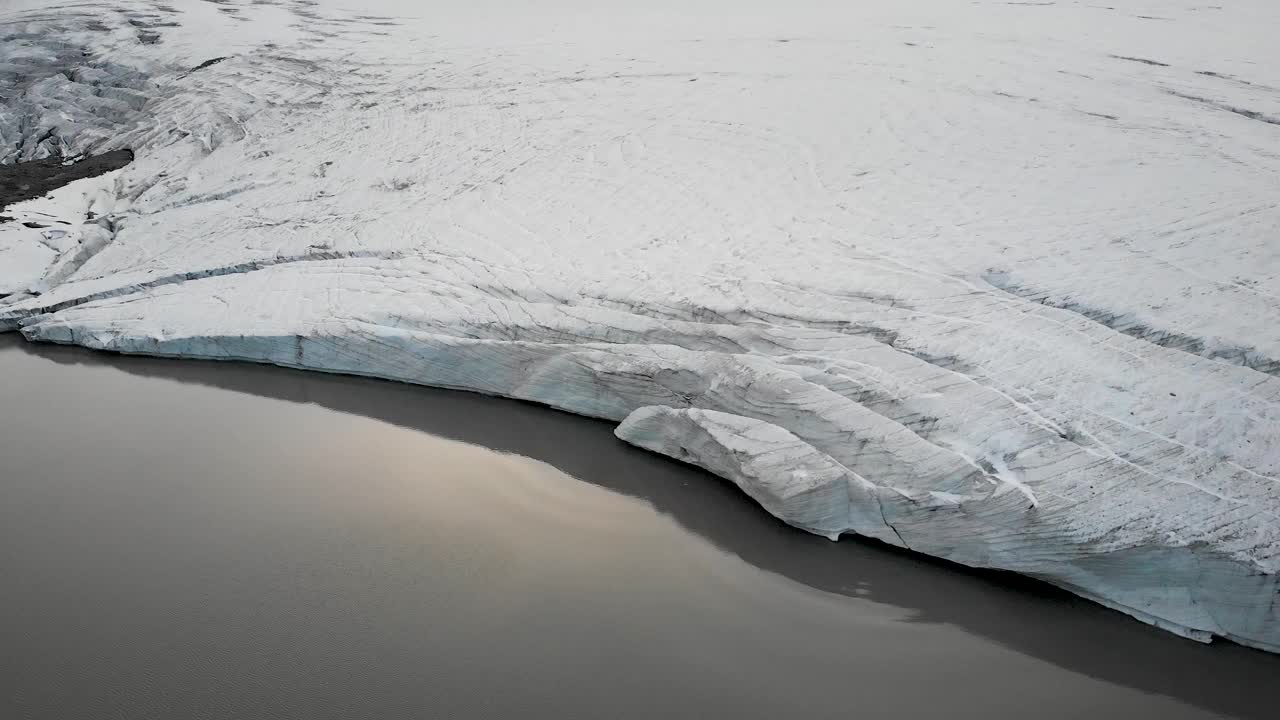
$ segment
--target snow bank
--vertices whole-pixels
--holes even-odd
[[[1221,637],[1280,651],[1280,248],[1275,247],[1280,169],[1280,52],[1266,37],[1280,11],[1265,2],[1151,13],[1128,1],[1109,8],[890,2],[841,7],[759,1],[735,15],[709,0],[681,4],[676,25],[662,7],[509,18],[497,29],[460,9],[350,11],[302,2],[177,4],[151,42],[130,39],[123,20],[86,58],[146,69],[149,96],[134,115],[84,112],[137,158],[110,181],[109,237],[46,262],[26,293],[1,300],[0,327],[37,339],[133,353],[244,360],[372,376],[520,398],[620,423],[619,437],[723,475],[784,521],[829,537],[852,531],[964,564],[1029,573],[1191,638]],[[75,15],[49,12],[47,37],[87,33]],[[78,130],[63,141],[95,148],[96,131]]]

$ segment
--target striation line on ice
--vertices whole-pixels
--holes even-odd
[[[6,313],[0,313],[0,332],[16,329],[27,318],[56,312],[88,303],[143,292],[160,287],[195,280],[230,275],[249,273],[282,265],[306,262],[319,262],[340,259],[378,259],[393,260],[403,258],[405,254],[398,251],[357,250],[346,252],[323,251],[306,254],[256,260],[223,266],[176,273],[137,283],[92,293],[47,305],[30,307],[12,308]]]

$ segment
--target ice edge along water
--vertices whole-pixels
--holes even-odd
[[[715,22],[702,28],[574,35],[539,44],[474,38],[461,23],[441,39],[405,18],[351,14],[305,2],[79,5],[8,18],[5,51],[13,102],[0,119],[11,160],[131,146],[138,155],[130,167],[10,209],[73,223],[54,239],[12,222],[0,227],[0,258],[21,256],[0,306],[0,327],[35,339],[130,353],[239,360],[378,377],[518,398],[617,422],[619,438],[725,476],[784,522],[833,538],[849,531],[964,564],[1031,574],[1179,634],[1280,650],[1280,394],[1275,232],[1280,127],[1265,121],[1280,101],[1268,78],[1206,69],[1204,57],[1164,55],[1142,20],[1115,20],[1143,55],[1062,31],[1085,10],[859,8],[769,15],[763,27],[807,30],[787,38]],[[1157,35],[1187,33],[1198,50],[1216,50],[1201,17]],[[1007,44],[983,30],[1018,13],[1018,41]],[[1211,21],[1245,32],[1241,13]],[[822,97],[821,113],[795,101]]]

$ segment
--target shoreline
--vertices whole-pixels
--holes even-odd
[[[268,365],[288,370],[364,378],[410,386],[465,392],[503,400],[511,399],[592,419],[617,423],[608,405],[615,397],[598,401],[603,411],[571,405],[558,406],[543,395],[512,396],[499,385],[487,388],[467,382],[474,377],[468,369],[474,362],[523,362],[518,358],[486,359],[485,353],[473,357],[468,347],[436,342],[419,347],[411,337],[384,338],[390,342],[377,348],[404,355],[393,361],[384,356],[375,361],[365,346],[369,338],[335,336],[282,338],[253,336],[171,339],[111,337],[105,343],[100,337],[76,338],[73,328],[45,322],[37,328],[43,333],[33,338],[23,327],[21,333],[29,342],[69,345],[126,356]],[[1105,555],[1085,556],[1081,569],[1068,573],[1093,580],[1098,572],[1123,581],[1140,580],[1148,567],[1171,573],[1152,581],[1153,586],[1167,586],[1174,573],[1198,580],[1218,602],[1230,602],[1232,596],[1219,588],[1226,582],[1250,584],[1255,576],[1247,572],[1233,559],[1210,553],[1195,553],[1177,548],[1137,547]],[[1088,587],[1077,586],[1063,576],[989,564],[977,565],[910,546],[907,551],[975,569],[1017,573],[1047,582],[1085,600],[1180,637],[1206,644],[1218,639],[1268,652],[1276,652],[1271,645],[1233,634],[1187,626],[1158,613],[1135,609]],[[368,372],[356,368],[362,357],[395,371],[400,374]],[[435,372],[455,380],[432,376],[429,381],[408,373],[405,359],[414,361],[417,372]],[[539,358],[535,365],[550,366],[556,359]],[[758,507],[778,516],[773,508],[758,503]],[[205,354],[202,350],[217,350],[223,355]],[[1274,584],[1275,576],[1257,576]],[[320,364],[332,361],[340,366],[332,367]],[[1211,570],[1216,580],[1204,580]],[[657,393],[669,390],[664,386],[656,387]],[[846,531],[842,536],[863,537]],[[1211,612],[1207,617],[1217,623]],[[1266,594],[1255,589],[1254,595]]]
[[[1232,687],[1264,688],[1278,667],[1275,656],[1226,641],[1205,645],[1189,642],[1031,578],[1007,572],[974,569],[857,537],[835,543],[793,528],[771,517],[731,483],[680,462],[630,446],[613,437],[611,424],[527,402],[377,379],[283,368],[254,363],[164,358],[103,352],[82,347],[32,343],[12,335],[0,338],[0,353],[15,350],[63,365],[107,366],[129,375],[211,387],[242,394],[315,405],[544,462],[580,480],[647,501],[687,529],[754,566],[826,593],[862,598],[909,610],[916,622],[953,624],[1022,653],[1092,677],[1173,697],[1236,717],[1264,717],[1247,710],[1248,696],[1222,690],[1221,677],[1233,677]],[[1106,653],[1096,651],[1105,638]]]

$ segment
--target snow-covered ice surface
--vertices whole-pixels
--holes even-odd
[[[1214,3],[809,2],[698,0],[616,3],[311,2],[306,0],[133,1],[13,11],[3,18],[1,131],[8,160],[132,147],[137,159],[103,184],[89,181],[55,205],[70,214],[101,206],[89,239],[49,245],[1,233],[0,258],[25,258],[1,272],[0,326],[37,340],[156,355],[249,360],[488,392],[620,422],[620,438],[722,474],[787,522],[829,536],[851,531],[957,562],[1031,574],[1175,632],[1280,651],[1280,42],[1280,5],[1266,0]]]
[[[45,290],[69,276],[79,260],[86,260],[110,239],[115,195],[113,188],[119,171],[111,171],[98,176],[73,181],[42,197],[19,203],[5,212],[10,221],[0,222],[0,296]]]

